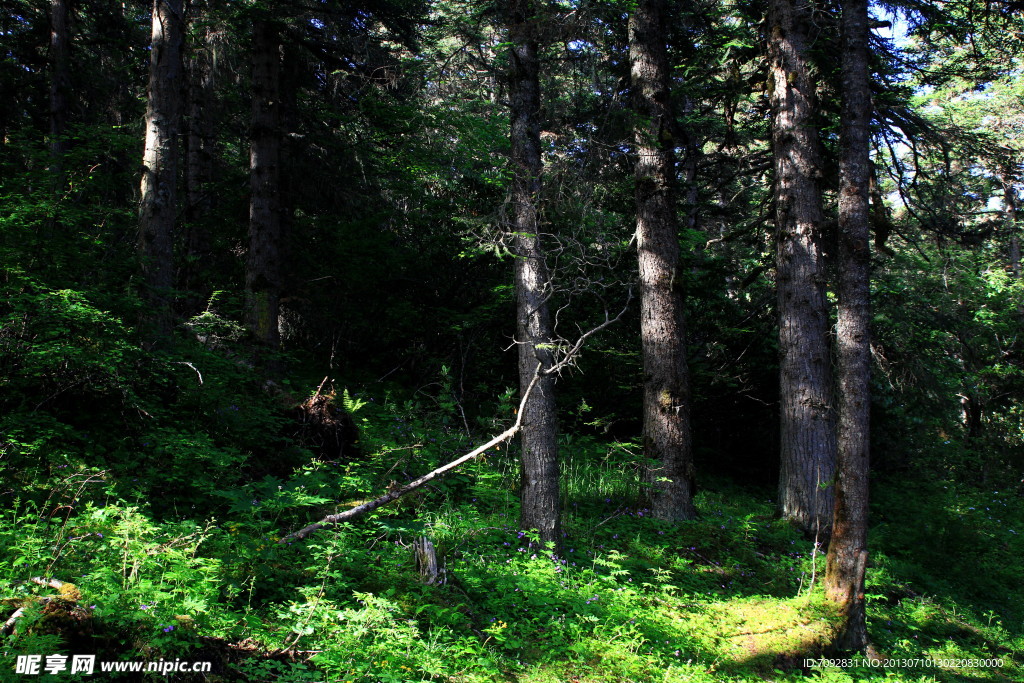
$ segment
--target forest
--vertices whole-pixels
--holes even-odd
[[[989,0],[0,0],[0,681],[176,681],[182,683],[595,683],[797,681],[1024,682],[1024,285],[1021,268],[1024,180],[1024,1]]]

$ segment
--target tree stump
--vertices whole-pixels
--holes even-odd
[[[422,581],[427,585],[436,585],[442,583],[434,545],[430,539],[424,536],[415,540],[413,544],[417,569],[420,574]]]

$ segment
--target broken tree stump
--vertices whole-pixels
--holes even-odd
[[[416,561],[416,565],[422,581],[427,585],[437,585],[441,583],[441,573],[439,569],[434,545],[430,539],[424,536],[414,540],[413,545]]]

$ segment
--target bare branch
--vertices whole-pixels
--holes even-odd
[[[297,539],[302,539],[325,526],[352,520],[394,501],[467,462],[477,457],[492,447],[514,436],[521,429],[523,410],[532,390],[541,376],[539,364],[533,377],[521,399],[515,423],[511,427],[481,446],[453,461],[426,474],[404,486],[396,489],[376,499],[341,513],[329,515],[316,522],[285,536],[277,542],[281,544]]]
[[[605,315],[605,320],[599,325],[582,334],[570,348],[564,352],[562,359],[540,373],[547,375],[558,373],[565,367],[571,364],[582,348],[588,338],[593,335],[620,320],[627,310],[633,297],[632,287],[627,290],[627,299],[622,309],[614,318],[610,318],[606,310]]]
[[[18,619],[24,615],[25,607],[20,607],[10,616],[0,628],[0,634],[6,634],[12,631]]]

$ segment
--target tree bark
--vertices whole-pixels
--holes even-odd
[[[1022,272],[1021,267],[1021,246],[1018,222],[1017,194],[1012,171],[1008,170],[1003,172],[1002,182],[1004,197],[1004,211],[1010,235],[1008,260],[1012,274],[1017,280],[1021,279]]]
[[[443,582],[438,564],[436,553],[436,549],[432,541],[426,535],[413,540],[413,546],[417,569],[420,575],[422,582],[427,585],[435,585]]]
[[[1021,253],[1021,240],[1020,235],[1017,192],[1012,172],[1008,171],[1003,175],[1003,186],[1006,217],[1010,232],[1009,249],[1009,262],[1011,271],[1015,279],[1020,281],[1022,276]],[[1024,302],[1017,305],[1016,311],[1019,316],[1024,316]]]
[[[245,274],[246,302],[245,316],[247,325],[258,341],[269,349],[277,349],[279,342],[279,307],[281,284],[280,150],[281,146],[280,116],[281,26],[269,20],[257,20],[254,27],[252,84],[253,92],[250,158],[250,180],[251,186],[249,244]]]
[[[628,21],[633,103],[635,114],[637,236],[641,298],[641,333],[644,375],[644,452],[652,464],[647,473],[652,485],[652,513],[660,519],[677,521],[696,518],[690,418],[690,396],[685,333],[684,298],[677,277],[680,250],[674,199],[676,167],[674,126],[664,25],[666,18],[664,0],[641,0]]]
[[[779,508],[781,516],[797,524],[805,533],[827,536],[831,523],[836,446],[833,413],[828,304],[826,296],[826,272],[821,244],[824,219],[818,179],[821,172],[821,157],[813,117],[817,107],[807,51],[811,7],[808,0],[771,0],[769,11],[769,53],[771,61],[771,93],[776,206],[780,384],[780,457]]]
[[[152,15],[152,37],[148,102],[146,116],[146,135],[139,215],[140,229],[137,249],[151,310],[153,333],[157,340],[167,338],[171,329],[170,293],[173,275],[173,235],[177,210],[176,184],[178,161],[179,104],[182,78],[182,61],[181,54],[184,30],[183,0],[154,0]]]
[[[870,388],[870,215],[869,210],[871,102],[868,63],[869,37],[867,0],[845,0],[842,5],[842,99],[839,213],[839,292],[837,337],[838,349],[838,453],[833,532],[827,557],[826,590],[829,598],[840,606],[845,619],[834,647],[844,651],[863,651],[867,645],[864,586],[867,555]]]
[[[55,190],[58,194],[62,192],[64,183],[63,160],[68,113],[68,104],[70,89],[69,58],[69,11],[68,0],[51,0],[50,66],[51,70],[50,91],[50,110],[49,115],[51,168]]]
[[[189,293],[185,308],[191,313],[196,312],[211,293],[206,284],[210,270],[211,249],[208,228],[204,223],[215,203],[212,189],[215,135],[213,112],[214,90],[214,43],[217,31],[205,20],[199,30],[198,43],[190,53],[187,66],[186,167],[185,177],[186,191],[185,220],[185,255],[182,282],[183,288]]]
[[[517,299],[517,332],[520,391],[524,394],[540,363],[542,374],[554,364],[552,323],[547,301],[551,288],[539,229],[538,206],[542,167],[540,148],[540,90],[535,8],[531,0],[509,0],[509,40],[511,44],[509,81],[513,178],[511,194],[511,231],[515,238],[515,287]],[[529,401],[524,404],[521,440],[521,529],[537,529],[542,542],[560,543],[559,460],[557,437],[557,416],[554,390],[555,376],[546,373],[541,376]]]

